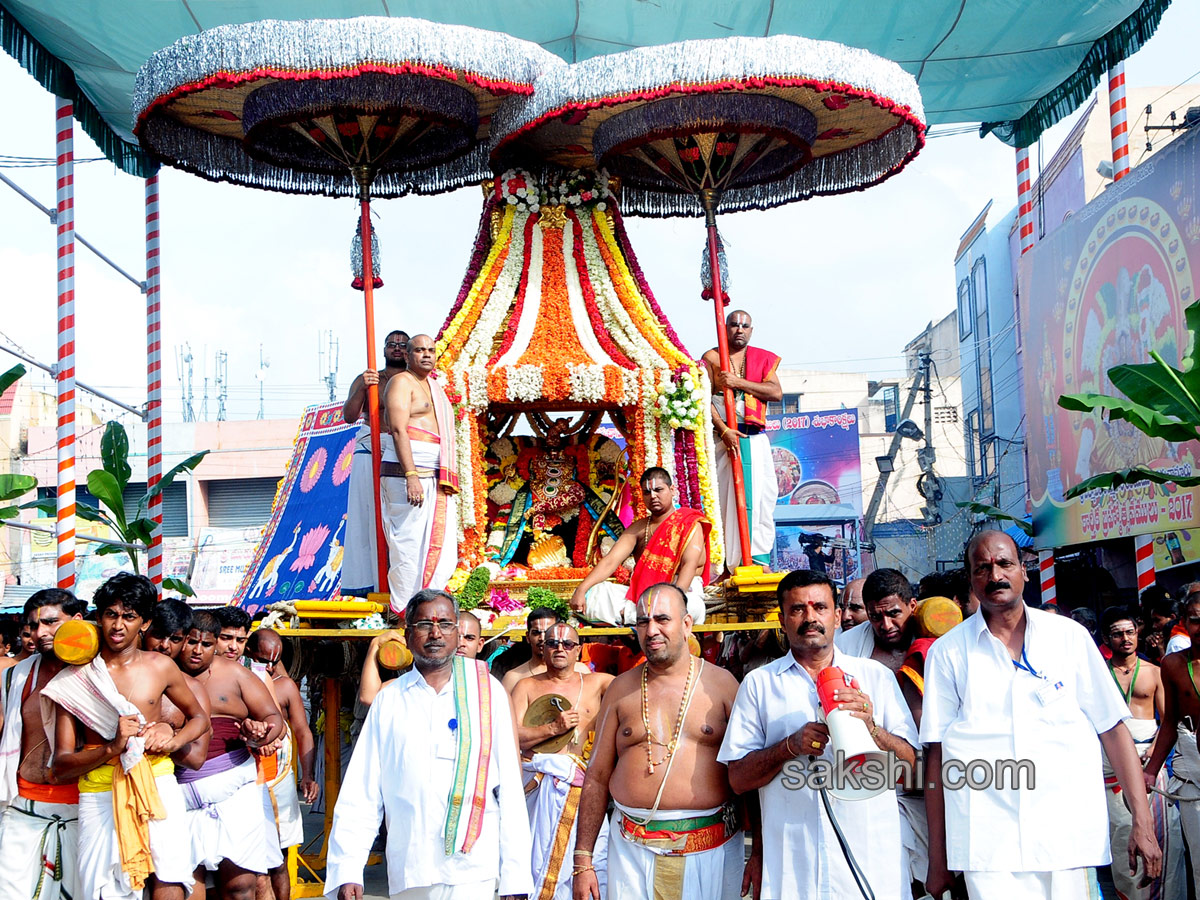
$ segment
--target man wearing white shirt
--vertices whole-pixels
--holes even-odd
[[[414,656],[414,668],[385,686],[372,703],[341,786],[329,840],[325,894],[344,900],[360,900],[363,892],[363,868],[382,819],[386,819],[389,893],[393,900],[473,900],[492,897],[497,888],[502,898],[524,898],[533,887],[530,872],[531,842],[508,696],[482,663],[458,655],[458,610],[452,596],[440,591],[422,590],[410,600],[405,613],[407,646]]]
[[[830,759],[839,748],[829,746],[830,734],[822,719],[816,685],[817,674],[832,665],[857,679],[859,688],[838,690],[837,703],[863,721],[876,746],[910,767],[915,760],[916,729],[893,673],[873,660],[845,655],[835,648],[833,639],[839,614],[834,584],[823,574],[801,569],[787,574],[779,584],[780,620],[792,652],[748,674],[738,691],[718,760],[728,764],[730,784],[738,793],[759,790],[763,824],[762,900],[844,900],[861,896],[818,791],[802,782],[806,768],[799,757]],[[910,895],[903,871],[899,813],[895,792],[882,785],[879,793],[868,799],[845,801],[830,797],[830,805],[857,863],[878,900],[899,900]]]
[[[930,831],[930,866],[925,888],[936,898],[951,886],[951,871],[963,871],[971,900],[1020,897],[1030,900],[1074,900],[1097,896],[1093,867],[1110,863],[1106,804],[1101,766],[1101,746],[1109,759],[1133,816],[1128,856],[1116,864],[1133,866],[1139,856],[1149,877],[1159,875],[1162,855],[1156,842],[1138,755],[1123,719],[1129,714],[1090,635],[1076,622],[1026,607],[1021,596],[1026,579],[1015,542],[1001,531],[984,531],[970,540],[966,555],[973,592],[980,602],[979,611],[933,644],[926,663],[921,739],[926,746],[927,803]],[[1006,760],[1032,762],[1032,770],[1010,772],[1002,782],[946,791],[942,782],[980,773],[980,765]]]

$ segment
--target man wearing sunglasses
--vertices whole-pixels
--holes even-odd
[[[372,473],[370,431],[367,408],[368,386],[377,384],[381,403],[387,383],[394,376],[407,370],[407,351],[410,336],[405,331],[393,331],[385,337],[384,353],[385,367],[377,371],[368,369],[354,379],[342,411],[344,421],[350,425],[361,420],[351,464],[341,578],[341,594],[363,595],[381,589],[378,584],[377,539],[374,516],[374,504],[378,502],[379,490]]]
[[[578,805],[595,730],[595,720],[612,675],[577,671],[581,645],[577,631],[567,623],[557,622],[549,627],[541,643],[544,672],[520,680],[512,690],[512,701],[526,780],[527,800],[533,834],[532,872],[535,884],[534,896],[570,900],[573,891],[572,866],[576,819],[574,813]],[[545,696],[559,712],[556,718],[542,725],[523,725],[530,705]],[[604,841],[592,861],[602,892],[606,886]]]
[[[510,695],[517,684],[523,679],[546,672],[547,666],[544,656],[544,642],[551,629],[561,621],[558,611],[548,607],[537,607],[528,614],[526,624],[526,637],[530,650],[530,659],[506,673],[502,679],[502,685]],[[575,671],[586,674],[591,671],[586,665],[577,662],[580,654],[576,653]]]

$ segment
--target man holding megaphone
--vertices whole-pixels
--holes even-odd
[[[844,655],[834,647],[834,636],[839,615],[835,584],[824,574],[801,569],[787,574],[778,585],[780,621],[791,648],[787,655],[748,674],[739,690],[718,759],[728,764],[730,785],[739,793],[758,789],[762,811],[764,856],[761,900],[826,897],[900,900],[909,890],[903,872],[899,814],[895,791],[895,770],[911,769],[915,760],[916,729],[893,673],[875,660]]]

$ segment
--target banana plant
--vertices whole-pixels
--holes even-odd
[[[992,505],[977,501],[956,502],[958,508],[965,509],[992,519],[1004,521],[1010,521],[1022,530],[1028,537],[1033,537],[1033,526],[1031,522],[1016,517]]]
[[[129,549],[107,544],[95,551],[99,555],[117,554],[127,552],[135,573],[140,571],[138,552],[134,547],[149,548],[155,523],[148,513],[150,503],[164,491],[181,472],[194,470],[207,454],[207,450],[192,455],[166,472],[155,486],[145,492],[130,516],[125,515],[124,493],[132,473],[128,460],[129,444],[127,433],[119,422],[108,422],[101,443],[101,468],[89,472],[86,481],[88,490],[99,502],[99,506],[77,501],[76,514],[81,520],[106,524]],[[168,577],[163,579],[163,588],[180,592],[186,596],[194,596],[194,592],[185,580]],[[47,516],[55,515],[55,499],[43,499],[22,505],[22,509],[37,509]]]
[[[0,503],[16,499],[37,487],[37,480],[32,475],[6,473],[0,475]],[[0,375],[0,395],[4,394],[27,371],[23,365],[18,364]],[[19,515],[19,508],[15,506],[2,506],[0,510],[0,520],[15,518]]]
[[[1185,309],[1186,326],[1190,334],[1189,348],[1179,370],[1169,364],[1156,352],[1150,352],[1152,363],[1121,365],[1108,369],[1110,382],[1125,396],[1113,396],[1096,393],[1061,395],[1058,400],[1059,406],[1072,411],[1106,413],[1109,420],[1124,420],[1146,435],[1172,442],[1185,442],[1200,439],[1200,300]],[[1112,488],[1146,481],[1190,487],[1200,485],[1200,475],[1182,476],[1157,471],[1144,465],[1091,476],[1064,493],[1068,500],[1099,488]]]

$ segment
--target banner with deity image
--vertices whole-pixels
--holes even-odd
[[[1092,392],[1119,396],[1106,374],[1115,365],[1149,363],[1155,353],[1177,368],[1189,347],[1183,310],[1197,299],[1195,277],[1200,268],[1200,216],[1197,180],[1200,167],[1200,133],[1179,138],[1108,189],[1026,253],[1019,265],[1029,479],[1036,545],[1040,549],[1196,526],[1200,521],[1197,491],[1144,483],[1125,488],[1099,491],[1067,502],[1063,492],[1090,476],[1140,465],[1185,474],[1195,474],[1200,443],[1173,444],[1147,436],[1124,421],[1110,422],[1097,413],[1085,414],[1062,409],[1057,402],[1059,395]]]

